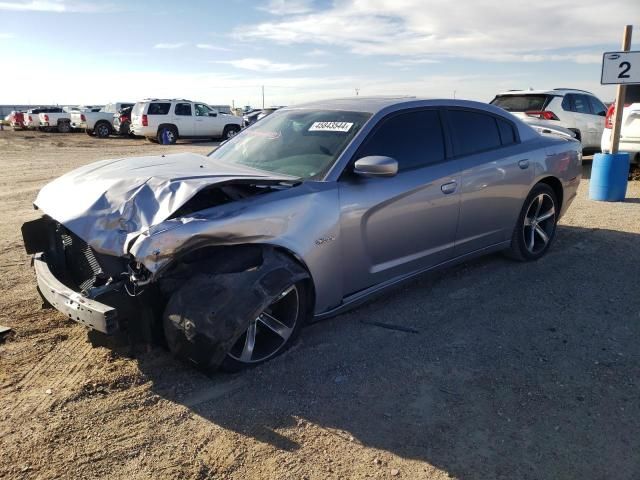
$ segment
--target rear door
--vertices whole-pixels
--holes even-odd
[[[479,110],[459,108],[449,108],[446,113],[448,126],[451,133],[455,156],[459,160],[461,168],[461,183],[460,190],[461,200],[459,220],[456,237],[454,256],[459,256],[474,252],[510,239],[518,215],[533,179],[534,172],[525,150],[521,147],[515,125],[503,117]]]
[[[341,236],[345,262],[348,266],[344,271],[345,294],[349,294],[396,277],[434,266],[449,259],[452,255],[459,207],[459,163],[448,159],[444,132],[439,109],[420,109],[393,114],[381,120],[363,143],[347,168],[339,182],[341,210]],[[353,174],[353,163],[359,158],[372,155],[388,156],[397,160],[399,169],[397,175],[390,177],[367,178]]]
[[[175,115],[174,122],[178,128],[179,135],[184,136],[196,136],[195,127],[195,123],[192,105],[190,102],[179,102],[175,104],[174,116]]]
[[[597,132],[603,132],[598,127],[597,116],[592,113],[591,106],[587,95],[577,94],[566,94],[565,98],[573,115],[575,123],[575,128],[580,131],[582,146],[592,148],[600,145],[600,137]]]

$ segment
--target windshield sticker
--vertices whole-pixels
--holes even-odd
[[[320,131],[341,132],[345,133],[349,131],[354,124],[350,122],[314,122],[311,126],[308,131]]]

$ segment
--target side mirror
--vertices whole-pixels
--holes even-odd
[[[216,117],[218,114],[219,113],[210,111],[209,114],[209,116],[214,117]]]
[[[385,177],[391,177],[396,175],[398,171],[398,162],[393,158],[385,156],[368,156],[359,159],[355,162],[354,169],[354,173],[368,177],[378,176]]]

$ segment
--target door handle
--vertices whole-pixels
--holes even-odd
[[[442,185],[441,187],[441,191],[445,194],[450,194],[455,192],[457,188],[457,182],[453,181]]]
[[[521,160],[518,162],[518,166],[522,169],[527,169],[529,165],[529,160],[527,159],[523,159],[525,160]]]

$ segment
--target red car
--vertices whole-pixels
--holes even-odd
[[[9,119],[11,126],[14,130],[23,129],[24,127],[24,112],[12,111],[10,115]]]

